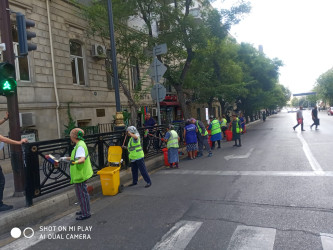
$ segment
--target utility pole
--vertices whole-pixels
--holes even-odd
[[[15,56],[13,47],[12,28],[11,30],[10,12],[8,0],[0,0],[0,25],[1,41],[6,44],[6,51],[3,51],[3,57],[5,61],[15,66]],[[25,181],[23,164],[22,153],[22,149],[21,145],[10,145],[11,155],[11,162],[13,171],[15,192],[13,196],[24,196]],[[7,96],[7,105],[9,116],[9,128],[10,132],[9,137],[14,140],[19,141],[21,140],[21,136],[19,120],[19,115],[18,102],[17,91],[13,95]]]
[[[108,0],[108,11],[109,27],[110,37],[111,55],[112,65],[114,80],[115,95],[116,109],[116,125],[114,129],[115,130],[121,130],[125,128],[125,126],[123,120],[123,115],[121,111],[120,101],[119,88],[119,82],[117,65],[116,54],[116,48],[114,34],[114,25],[113,18],[112,5],[112,1]]]

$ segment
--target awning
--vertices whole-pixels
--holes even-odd
[[[180,103],[178,102],[168,102],[162,101],[164,102],[160,102],[160,106],[180,106]]]

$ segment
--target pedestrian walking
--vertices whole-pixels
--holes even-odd
[[[315,106],[312,110],[312,117],[313,123],[310,127],[311,130],[314,125],[316,126],[315,129],[318,130],[319,121],[318,116],[317,106]]]
[[[233,141],[234,139],[235,143],[233,146],[241,147],[241,135],[242,129],[240,120],[235,113],[234,115],[233,113],[233,119],[231,123],[231,128],[233,136]],[[237,139],[239,143],[237,145]]]
[[[8,205],[4,203],[3,202],[3,196],[5,185],[5,177],[2,170],[2,168],[0,165],[0,212],[2,211],[6,211],[12,209],[13,207],[12,205]],[[26,143],[29,141],[26,139],[22,139],[19,141],[13,140],[8,138],[1,135],[0,136],[0,142],[3,143],[11,144],[16,145],[23,145],[21,144]],[[9,115],[7,111],[3,119],[1,120],[0,121],[0,125],[7,121],[9,117]]]
[[[90,198],[89,194],[87,190],[87,186],[86,181],[93,176],[93,172],[92,167],[87,147],[84,141],[84,131],[79,128],[73,128],[70,133],[70,138],[73,143],[75,143],[75,146],[71,153],[71,157],[61,157],[59,161],[70,161],[70,175],[71,179],[70,183],[74,185],[77,198],[79,202],[80,207],[80,211],[76,212],[77,218],[76,216],[76,220],[83,220],[87,219],[91,217],[90,206]]]
[[[210,117],[210,124],[208,128],[208,130],[211,130],[211,135],[212,147],[212,151],[215,147],[215,143],[217,140],[218,146],[218,148],[221,148],[220,141],[222,138],[221,129],[219,121],[212,115]]]
[[[199,151],[197,157],[199,157],[203,156],[203,148],[204,146],[208,153],[208,157],[212,157],[212,152],[208,142],[208,132],[202,122],[193,118],[191,118],[191,122],[196,125],[197,131],[198,147]]]
[[[184,136],[186,144],[186,148],[189,155],[189,159],[193,160],[194,159],[196,158],[197,144],[197,137],[196,132],[197,134],[197,129],[195,125],[190,122],[190,120],[187,120],[185,125],[186,125],[184,129]]]
[[[145,188],[151,187],[152,183],[147,170],[146,167],[144,160],[144,154],[143,150],[141,146],[140,137],[140,135],[138,131],[135,126],[131,126],[127,128],[127,133],[130,138],[127,147],[123,146],[123,148],[128,150],[129,154],[129,159],[131,163],[132,179],[132,184],[128,185],[131,186],[137,185],[138,179],[138,170],[140,170],[140,172],[143,178],[146,182]]]
[[[226,138],[226,134],[225,132],[227,129],[227,120],[225,115],[222,115],[221,125],[221,129],[223,134],[223,138]]]
[[[293,127],[294,132],[297,126],[298,127],[300,124],[301,126],[301,131],[306,131],[303,128],[303,120],[304,122],[302,110],[303,108],[301,105],[300,107],[296,114],[297,123],[298,124]]]
[[[179,168],[179,155],[178,151],[179,147],[179,141],[180,139],[177,133],[174,129],[174,125],[170,124],[167,129],[167,132],[163,140],[167,142],[168,154],[168,161],[171,169],[172,167],[173,169],[173,164],[175,164],[175,168]]]
[[[266,119],[266,112],[265,109],[262,113],[263,121],[264,123]]]

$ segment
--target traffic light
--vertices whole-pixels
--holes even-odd
[[[8,96],[15,93],[16,92],[17,84],[15,74],[15,69],[14,65],[7,63],[0,63],[0,94],[6,96]]]
[[[37,49],[37,45],[28,43],[28,40],[32,40],[30,39],[36,37],[36,32],[27,31],[27,28],[34,27],[35,27],[35,22],[30,20],[26,20],[24,15],[22,13],[18,12],[16,14],[17,27],[18,37],[19,47],[19,51],[21,56],[24,56],[28,54],[28,51],[36,50]]]

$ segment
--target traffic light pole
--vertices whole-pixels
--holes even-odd
[[[5,61],[13,65],[15,64],[15,56],[13,47],[12,30],[11,31],[10,13],[8,0],[0,0],[0,25],[1,41],[6,44],[6,51],[3,51],[3,57]],[[15,191],[14,196],[23,196],[24,194],[25,183],[23,163],[22,154],[22,149],[21,145],[10,145],[11,155],[11,161],[14,179],[14,185]],[[19,141],[21,140],[21,135],[19,121],[19,114],[17,92],[7,97],[7,102],[9,117],[9,130],[10,132],[9,137],[14,140]]]

